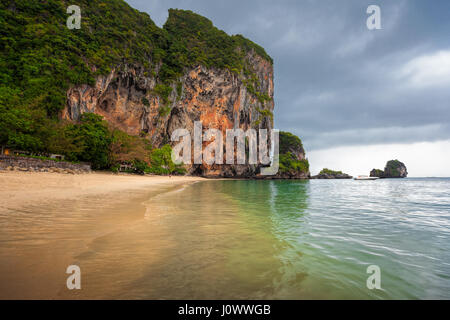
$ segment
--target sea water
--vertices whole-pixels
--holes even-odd
[[[66,289],[63,282],[54,297],[63,298],[179,299],[450,299],[450,179],[407,178],[370,181],[336,180],[288,181],[217,180],[200,182],[143,199],[146,213],[132,223],[123,224],[91,240],[70,260],[80,266],[82,274],[82,289],[75,293]],[[367,284],[369,266],[378,266],[381,289],[370,289]],[[59,231],[49,228],[48,234]]]

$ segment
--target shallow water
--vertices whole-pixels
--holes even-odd
[[[150,197],[144,203],[146,210],[145,216],[136,217],[132,222],[123,223],[134,210],[126,210],[127,204],[119,201],[99,216],[105,219],[111,210],[119,217],[119,225],[100,234],[96,234],[66,260],[79,265],[82,271],[82,290],[72,292],[65,289],[65,274],[46,281],[60,281],[51,297],[62,298],[183,299],[432,299],[450,299],[450,179],[408,179],[369,181],[333,180],[291,181],[205,181]],[[29,252],[30,241],[41,250],[50,250],[52,254],[35,263],[37,267],[43,263],[49,266],[63,247],[56,241],[34,242],[66,233],[68,226],[54,217],[39,224],[39,233],[35,233],[31,239],[26,226],[15,224],[13,219],[0,216],[0,229],[14,236],[13,245],[0,235],[0,266],[16,253]],[[71,225],[75,224],[85,232],[94,232],[96,226],[90,219],[94,213],[87,210],[83,216],[74,209],[60,212]],[[366,271],[369,265],[378,265],[381,271],[381,290],[369,290],[365,284],[369,275]],[[28,213],[27,220],[33,220],[33,209]],[[41,292],[45,292],[47,286],[41,282]]]

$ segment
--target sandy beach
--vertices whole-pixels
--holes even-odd
[[[197,177],[173,176],[141,176],[124,174],[96,173],[72,175],[68,174],[19,172],[0,171],[0,299],[55,299],[76,298],[77,292],[69,291],[65,288],[66,270],[67,266],[79,263],[82,255],[91,253],[94,242],[111,234],[138,225],[144,221],[146,210],[146,203],[153,197],[205,179]]]
[[[0,211],[6,208],[11,209],[17,209],[29,205],[34,205],[52,200],[77,199],[81,197],[106,194],[117,192],[143,189],[148,190],[158,190],[158,188],[172,186],[200,181],[206,179],[200,177],[182,176],[142,176],[127,174],[97,173],[83,174],[36,173],[32,172],[20,172],[0,171]]]

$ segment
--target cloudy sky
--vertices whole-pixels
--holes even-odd
[[[423,1],[419,0],[278,0],[127,0],[132,7],[148,13],[159,26],[163,25],[167,17],[169,8],[189,9],[212,20],[216,26],[230,34],[242,34],[265,48],[274,59],[275,77],[275,128],[293,132],[302,138],[314,174],[324,167],[341,170],[353,174],[367,174],[373,168],[383,168],[387,160],[398,159],[405,163],[411,176],[450,176],[450,0]],[[367,30],[367,7],[372,4],[381,6],[381,30]]]

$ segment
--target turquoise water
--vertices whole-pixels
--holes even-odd
[[[144,192],[131,202],[128,198],[116,194],[74,202],[62,202],[30,208],[22,212],[6,212],[3,217],[3,239],[0,243],[0,295],[7,298],[130,299],[450,299],[450,179],[409,179],[363,181],[343,180],[277,181],[252,181],[210,180],[180,187],[174,186],[162,193]],[[82,271],[82,290],[67,291],[65,270],[68,264],[78,265]],[[365,284],[368,278],[367,267],[377,265],[381,272],[381,289],[369,290]]]
[[[273,235],[274,254],[281,262],[281,273],[278,294],[283,297],[330,298],[388,298],[405,299],[450,298],[450,179],[414,179],[390,180],[356,182],[347,180],[293,182],[289,181],[276,181],[264,182],[252,181],[218,182],[216,187],[238,201],[249,223],[259,224],[265,233]],[[381,270],[381,290],[368,290],[366,286],[366,268],[370,265],[378,265]]]
[[[146,271],[136,280],[127,293],[118,294],[123,298],[194,298],[343,299],[450,299],[450,179],[387,179],[374,181],[330,180],[296,181],[208,181],[195,184],[175,193],[165,195],[151,201],[145,222],[136,229],[146,238],[146,225],[163,224],[169,242],[164,246],[159,261],[143,267]],[[381,271],[381,290],[369,290],[366,285],[368,265],[378,265]]]

